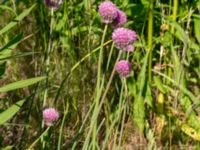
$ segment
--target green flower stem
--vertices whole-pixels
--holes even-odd
[[[118,108],[116,116],[117,120],[117,122],[116,126],[114,130],[116,131],[114,131],[114,135],[113,146],[112,144],[113,149],[117,149],[116,146],[117,142],[118,143],[117,141],[119,140],[119,145],[120,143],[121,137],[118,137],[119,133],[120,125],[122,128],[123,124],[122,126],[123,123],[121,119],[122,119],[122,115],[124,110],[126,106],[125,105],[125,99],[126,99],[123,94],[124,94],[125,86],[123,79],[124,80],[123,78],[122,81],[122,85],[120,95]]]
[[[67,80],[72,74],[80,65],[80,64],[86,60],[93,54],[100,50],[101,46],[100,46],[96,48],[89,53],[87,54],[73,66],[70,70],[70,71],[62,81],[55,97],[54,102],[55,103],[56,103],[59,97],[61,91],[65,84],[65,83]],[[105,46],[111,43],[113,41],[111,40],[110,40],[106,42],[102,45]]]
[[[122,53],[121,49],[120,51],[117,58],[114,66],[110,77],[108,82],[106,88],[102,97],[100,107],[102,105],[104,101],[106,96],[109,89],[114,76],[115,70],[115,66],[116,64],[119,60]]]
[[[93,103],[85,116],[81,126],[77,134],[76,134],[74,139],[76,139],[83,131],[85,124],[86,126],[86,121],[88,120],[90,116],[89,116],[91,113],[93,109],[95,103]],[[76,147],[78,143],[79,142],[75,141],[72,147],[72,150],[76,150]]]
[[[149,54],[149,58],[148,73],[148,80],[150,84],[152,79],[152,74],[151,70],[152,66],[152,55],[153,39],[153,4],[154,0],[150,0],[149,3],[149,14],[148,29],[148,50],[150,51]]]
[[[101,86],[99,90],[99,92],[97,92],[97,96],[95,100],[95,106],[91,121],[90,128],[90,129],[87,136],[83,146],[83,150],[84,150],[88,149],[89,141],[91,134],[93,131],[93,136],[92,140],[93,140],[92,142],[94,146],[93,147],[94,149],[95,139],[97,138],[93,137],[97,135],[96,131],[97,133],[97,128],[96,126],[98,115],[101,109],[103,104],[108,91],[111,84],[112,80],[114,76],[115,70],[115,66],[114,66],[110,77],[105,90],[100,102],[100,104],[99,101],[100,99],[103,86],[104,77],[101,85]],[[115,65],[119,60],[122,52],[120,51],[116,60]],[[98,101],[99,104],[97,104]]]
[[[57,150],[60,150],[61,149],[61,145],[63,132],[65,120],[68,113],[68,110],[69,106],[67,101],[66,104],[66,108],[64,112],[64,116],[63,116],[61,125],[59,133],[59,137],[58,142]]]
[[[40,136],[40,137],[35,140],[29,147],[28,150],[32,150],[33,148],[37,143],[40,139],[41,138],[48,133],[48,132],[50,128],[49,126]]]
[[[108,107],[108,103],[106,100],[104,107],[105,116],[106,120],[105,123],[106,121],[105,125],[106,123],[106,129],[109,129],[109,113],[107,109]],[[109,54],[107,63],[106,68],[106,72],[108,72],[111,60],[112,54],[113,54],[114,46],[114,42],[112,42],[112,44]]]
[[[119,61],[122,51],[120,51],[117,58],[114,66],[111,74],[108,82],[105,90],[102,97],[100,102],[99,107],[97,107],[96,115],[94,116],[95,120],[97,119],[99,113],[104,102],[109,89],[113,79],[115,71],[115,66],[118,61]],[[97,122],[94,123],[96,124]],[[96,130],[95,131],[96,133]]]
[[[174,21],[176,21],[178,9],[178,0],[173,0],[173,16],[172,17]],[[173,25],[171,29],[172,34],[174,34],[175,29]]]
[[[104,28],[103,34],[101,42],[101,46],[99,54],[98,65],[97,81],[97,90],[96,88],[97,92],[100,87],[101,75],[101,68],[103,61],[103,46],[105,38],[106,33],[107,31],[108,25],[106,24]]]
[[[114,49],[114,43],[113,41],[111,48],[108,59],[106,69],[106,71],[108,71],[110,64],[111,57]]]
[[[104,28],[103,34],[101,42],[101,46],[99,54],[98,63],[97,79],[96,93],[97,97],[100,97],[101,93],[100,87],[101,85],[101,81],[102,71],[101,71],[103,60],[103,46],[107,30],[108,26],[107,23]],[[91,143],[95,143],[96,139],[97,123],[95,120],[95,124],[93,128],[93,142]],[[95,105],[95,109],[98,108],[99,104],[99,99],[101,98],[97,98],[95,102],[96,103]],[[93,149],[95,149],[95,144],[91,145],[93,146]]]
[[[178,9],[178,0],[173,0],[173,12],[172,17],[173,21],[176,21]],[[168,76],[171,77],[172,77],[173,72],[172,74],[172,68],[169,68],[168,71]],[[171,33],[174,34],[175,30],[174,26],[172,26],[171,29]],[[169,81],[166,82],[169,83]],[[170,63],[172,62],[167,62]]]
[[[43,107],[47,104],[46,103],[48,95],[48,82],[49,74],[50,68],[49,70],[50,66],[50,55],[52,47],[52,36],[51,38],[52,34],[53,22],[53,13],[54,9],[52,7],[51,11],[51,15],[50,28],[50,34],[48,46],[47,52],[46,65],[46,87],[44,96]]]
[[[44,93],[43,104],[43,109],[46,106],[48,94],[49,74],[50,68],[49,70],[50,64],[50,55],[52,47],[52,36],[51,38],[52,34],[53,24],[53,18],[54,10],[52,7],[51,11],[51,15],[50,26],[50,33],[49,38],[48,47],[46,55],[46,59],[45,63],[46,67],[45,74],[46,72],[46,83],[45,83],[46,85]],[[45,143],[44,138],[45,135],[42,135],[41,140],[43,149],[45,147]],[[42,122],[42,129],[44,129],[44,119]]]
[[[96,134],[97,128],[96,119],[97,119],[96,115],[98,116],[95,112],[98,108],[99,106],[99,102],[102,90],[103,80],[101,85],[101,69],[103,61],[103,52],[104,42],[108,26],[107,23],[104,28],[103,34],[102,37],[100,49],[98,61],[98,68],[97,75],[97,79],[96,94],[95,103],[94,114],[92,118],[94,118],[91,121],[91,128],[88,135],[86,139],[86,141],[83,146],[83,149],[87,149],[87,148],[89,144],[89,140],[92,132],[93,130],[93,134],[92,143],[95,143],[93,144],[92,145],[94,150],[95,148]]]

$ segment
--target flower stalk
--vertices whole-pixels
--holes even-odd
[[[148,79],[149,83],[151,83],[152,77],[152,71],[151,73],[152,65],[152,56],[153,40],[153,4],[154,0],[150,0],[149,3],[149,14],[148,29],[148,42],[149,58],[148,73]]]

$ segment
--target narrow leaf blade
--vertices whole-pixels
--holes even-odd
[[[0,92],[6,92],[17,89],[26,87],[36,83],[40,81],[45,79],[45,77],[37,77],[29,79],[19,81],[12,83],[6,85],[0,88]]]
[[[4,124],[4,123],[13,117],[19,110],[25,101],[26,100],[21,100],[19,101],[14,104],[9,108],[1,113],[0,114],[0,125]]]
[[[4,33],[12,28],[16,25],[18,25],[16,24],[29,14],[36,5],[34,4],[33,6],[28,9],[27,9],[24,11],[12,21],[2,29],[0,31],[0,35]]]

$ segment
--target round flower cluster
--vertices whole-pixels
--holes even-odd
[[[43,110],[43,119],[46,125],[48,126],[52,126],[54,122],[56,122],[58,120],[59,116],[59,114],[56,109],[52,108],[45,108],[47,109]]]
[[[121,77],[128,77],[130,75],[131,69],[131,64],[126,60],[121,60],[119,61],[118,61],[115,67],[115,69],[119,74]]]
[[[133,42],[137,39],[137,35],[135,31],[122,27],[127,21],[127,17],[125,13],[117,8],[116,5],[109,1],[104,1],[99,7],[99,13],[104,23],[108,24],[110,23],[115,29],[113,33],[112,34],[112,39],[116,48],[120,50],[128,52],[133,52],[134,50]],[[121,60],[117,62],[115,66],[115,70],[118,72],[121,77],[127,77],[130,75],[131,69],[131,64],[126,60]]]
[[[99,13],[102,18],[103,22],[106,23],[112,23],[113,21],[117,16],[117,7],[113,3],[109,1],[107,1],[103,2],[103,3],[99,5]]]
[[[116,27],[120,27],[124,25],[127,21],[127,17],[125,13],[123,11],[119,10],[117,12],[117,16],[113,22],[112,24],[116,29]]]
[[[112,34],[112,39],[115,45],[115,47],[121,50],[128,51],[132,51],[134,50],[133,43],[137,38],[137,34],[135,33],[136,32],[129,29],[125,28],[120,27],[122,28],[119,28],[115,29],[113,33]]]
[[[58,8],[59,6],[63,1],[64,0],[45,0],[45,3],[48,7],[53,8]]]
[[[99,6],[99,10],[98,10],[103,22],[107,24],[112,23],[113,27],[117,27],[122,26],[127,22],[127,18],[125,13],[117,8],[116,5],[109,1],[106,1],[102,3]]]

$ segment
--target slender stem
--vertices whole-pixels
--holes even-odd
[[[93,103],[90,107],[90,108],[86,115],[85,116],[85,117],[79,130],[77,134],[76,136],[75,134],[75,138],[73,139],[75,139],[82,133],[87,120],[89,117],[89,116],[93,109],[95,103]],[[78,142],[76,141],[75,141],[72,147],[72,150],[75,150],[76,147]]]
[[[109,113],[107,109],[108,107],[108,101],[106,101],[104,107],[105,117],[106,119],[105,123],[106,121],[105,125],[106,123],[106,129],[109,129]],[[111,60],[112,54],[113,54],[114,46],[114,42],[112,42],[112,44],[109,54],[106,67],[106,72],[108,72]]]
[[[97,92],[100,87],[101,75],[101,68],[103,61],[103,46],[105,38],[106,33],[107,31],[108,25],[106,24],[104,28],[103,34],[101,42],[101,46],[99,55],[98,66],[97,81],[97,90],[96,88]]]
[[[43,109],[46,106],[48,94],[49,75],[50,67],[49,69],[50,63],[50,55],[52,47],[52,36],[51,38],[52,34],[53,22],[53,16],[54,10],[52,7],[51,12],[50,28],[49,39],[47,52],[46,55],[46,63],[45,61],[46,68],[45,72],[46,76],[46,83],[45,83],[46,85],[44,93],[43,104]],[[45,147],[44,136],[46,135],[42,135],[41,140],[43,148]],[[42,129],[44,129],[44,121],[42,121]]]
[[[99,54],[98,63],[98,67],[97,78],[97,82],[96,93],[97,97],[100,97],[97,95],[101,95],[100,88],[101,84],[100,86],[101,82],[101,76],[102,72],[101,71],[103,60],[103,46],[105,38],[106,33],[107,31],[108,25],[106,24],[104,28],[104,29],[101,42],[101,46]],[[93,132],[93,139],[92,137],[93,142],[91,143],[95,143],[95,141],[97,137],[96,136],[97,126],[97,122],[96,120],[94,125]],[[95,108],[98,108],[99,104],[99,100],[100,98],[97,98],[96,101]],[[93,148],[92,146],[92,149],[95,149],[95,144],[92,144]]]
[[[114,136],[114,140],[112,141],[114,141],[112,146],[114,150],[117,149],[116,147],[118,135],[119,131],[118,131],[120,126],[122,122],[121,121],[123,111],[125,108],[125,104],[124,106],[125,99],[123,93],[124,95],[124,87],[123,78],[122,80],[122,85],[120,95],[118,109],[116,118],[118,118],[117,121],[118,122],[115,128]],[[118,140],[120,140],[119,138]],[[118,150],[120,150],[119,148]]]
[[[46,134],[47,134],[48,130],[49,132],[50,127],[48,127],[40,136],[40,137],[35,140],[28,149],[28,150],[32,150],[32,149],[37,143],[40,139],[41,138]]]
[[[108,71],[110,64],[111,57],[113,52],[114,47],[114,43],[113,41],[111,48],[108,59],[106,69],[106,71]]]
[[[49,72],[50,68],[49,70],[50,64],[50,54],[52,47],[52,36],[51,38],[52,34],[53,22],[53,7],[51,10],[51,14],[50,29],[50,34],[48,46],[46,60],[46,87],[44,97],[43,106],[47,105],[46,104],[47,99],[48,95],[48,84]]]
[[[184,69],[184,65],[186,57],[186,53],[188,45],[189,39],[189,37],[188,32],[191,20],[191,17],[193,13],[193,11],[191,8],[188,15],[187,23],[186,32],[185,30],[186,36],[184,42],[184,44],[182,52],[182,58],[180,66],[180,70],[177,78],[178,81],[175,81],[179,84],[177,85],[181,85],[184,84],[180,81],[183,79]],[[175,107],[176,105],[175,109],[176,108],[178,104],[178,100],[179,92],[177,89],[175,96],[175,103],[176,101]]]
[[[173,16],[172,17],[174,21],[176,21],[178,9],[178,0],[173,0]],[[174,27],[174,26],[172,26],[171,30],[173,35],[175,30]]]
[[[118,150],[120,150],[122,143],[123,138],[122,138],[124,130],[125,119],[126,115],[126,106],[123,106],[124,108],[122,111],[123,114],[122,117],[121,125],[120,134],[118,148]],[[125,105],[126,105],[126,104],[125,103]]]
[[[153,37],[153,4],[154,0],[150,0],[149,5],[150,3],[149,8],[149,14],[148,29],[148,48],[150,52],[149,53],[149,58],[148,73],[148,80],[150,84],[152,79],[152,74],[151,70],[152,66],[152,53]]]
[[[103,76],[101,86],[98,93],[97,94],[94,101],[95,105],[93,110],[90,126],[90,128],[86,138],[82,149],[85,150],[87,150],[89,146],[89,143],[92,131],[95,132],[94,130],[96,123],[99,112],[99,106],[97,105],[97,101],[99,101],[101,95],[100,95],[102,91],[104,83],[104,78]],[[93,143],[94,141],[94,140],[97,138],[93,138]],[[94,137],[94,132],[93,135]]]
[[[11,0],[13,4],[13,8],[16,15],[16,8],[15,1],[13,0]]]
[[[96,134],[96,126],[97,120],[96,122],[99,113],[101,109],[104,102],[104,100],[106,96],[110,86],[113,78],[114,76],[115,70],[115,66],[114,66],[110,77],[105,90],[100,102],[99,104],[99,102],[101,95],[103,84],[102,82],[99,92],[97,92],[97,96],[95,100],[95,104],[96,102],[93,115],[91,121],[90,129],[88,133],[87,137],[85,141],[86,141],[83,146],[83,150],[87,149],[88,144],[90,136],[93,130],[93,137],[92,139],[94,143],[94,137]],[[117,63],[120,58],[121,54],[121,51],[120,51],[116,60],[115,64]],[[97,103],[98,101],[98,105]]]
[[[70,71],[66,76],[61,83],[56,95],[54,101],[54,103],[56,103],[59,97],[60,93],[62,89],[65,84],[65,83],[70,75],[77,69],[82,62],[83,62],[93,54],[98,51],[101,47],[100,45],[99,47],[98,47],[93,50],[88,54],[86,55],[79,61],[70,69]],[[110,40],[106,42],[102,45],[105,46],[112,42],[112,40]]]
[[[176,21],[178,9],[178,0],[173,0],[173,12],[172,17],[173,21]],[[176,92],[175,99],[174,108],[177,108],[178,102],[177,100],[179,95],[179,92],[176,88]],[[171,31],[173,35],[175,31],[175,30],[174,26],[172,26]],[[179,83],[179,81],[181,80],[177,79],[180,78],[182,73],[181,72],[179,77],[177,75],[176,80],[180,80],[175,82],[177,82]],[[187,43],[186,45],[184,41],[184,46],[183,50],[187,47]],[[172,70],[171,68],[170,71]],[[171,78],[171,75],[170,76]]]
[[[103,103],[109,89],[114,76],[115,70],[115,68],[116,67],[114,66],[110,77],[105,90],[101,100],[101,103]],[[120,51],[116,60],[115,64],[116,65],[117,62],[119,61],[122,51]],[[101,104],[100,105],[101,107]]]
[[[120,135],[119,140],[118,149],[120,149],[122,141],[122,137],[124,129],[125,118],[126,114],[126,105],[127,95],[128,97],[127,92],[127,88],[126,79],[124,79],[126,78],[122,79],[122,83],[124,86],[124,90],[121,92],[124,93],[125,91],[125,97],[122,99],[124,99],[124,103],[119,107],[121,108],[122,107],[123,108],[124,106],[124,109],[122,109],[122,114],[123,112],[121,123]]]
[[[69,106],[67,101],[66,103],[66,108],[64,112],[64,116],[63,116],[61,125],[59,135],[58,143],[57,150],[60,150],[61,149],[61,145],[63,132],[65,120],[68,113],[68,110]]]

